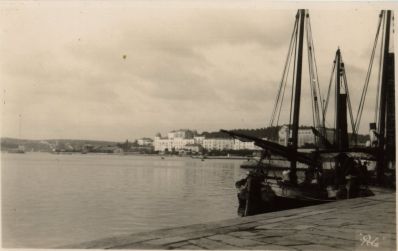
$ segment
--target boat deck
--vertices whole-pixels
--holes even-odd
[[[214,249],[235,250],[239,249],[268,250],[396,250],[396,204],[395,193],[380,191],[376,196],[346,200],[307,207],[215,222],[166,229],[136,234],[114,237],[65,247],[67,248],[125,249]]]

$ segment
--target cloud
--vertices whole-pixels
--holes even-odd
[[[248,6],[240,8],[229,8],[223,5],[197,8],[191,5],[169,6],[152,6],[133,3],[123,6],[116,3],[74,3],[61,5],[52,3],[41,4],[31,3],[14,9],[2,6],[0,42],[0,76],[6,103],[2,109],[3,124],[2,135],[17,137],[18,114],[23,114],[24,128],[22,136],[30,138],[67,138],[122,139],[129,137],[151,136],[155,133],[180,128],[194,128],[200,130],[217,130],[221,128],[258,127],[267,126],[281,76],[296,11],[289,9],[281,10],[258,6]],[[369,49],[369,29],[373,29],[373,19],[377,21],[377,11],[354,12],[338,10],[346,18],[336,19],[336,10],[315,10],[312,16],[312,29],[315,43],[322,90],[327,89],[334,52],[339,44],[342,48],[347,67],[349,81],[353,83],[353,98],[357,98],[368,62],[363,57]],[[303,76],[303,97],[308,94],[307,77]],[[303,110],[310,110],[309,99],[303,98]],[[310,113],[303,113],[303,121],[310,121]],[[285,99],[290,99],[288,90]]]

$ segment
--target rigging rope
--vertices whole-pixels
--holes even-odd
[[[343,76],[345,88],[347,96],[347,100],[349,113],[350,117],[352,132],[355,136],[356,134],[356,132],[354,122],[353,113],[351,103],[349,91],[347,78],[345,68],[344,69]]]
[[[308,52],[307,54],[309,66],[308,69],[309,71],[310,85],[311,103],[312,113],[312,117],[313,127],[317,128],[316,127],[316,123],[315,112],[316,108],[315,107],[316,93],[314,94],[313,72],[312,63],[312,58],[310,40],[308,30],[308,23],[306,18],[306,32],[307,48]]]
[[[384,44],[382,43],[381,42],[380,49],[379,67],[377,81],[378,81],[377,88],[376,100],[375,111],[375,122],[378,121],[379,116],[379,112],[380,102],[382,102],[381,97],[381,91],[382,73],[381,75],[383,61],[384,59],[384,52],[383,54],[384,48]],[[383,28],[382,33],[382,37],[381,41],[384,41],[385,39],[385,29]],[[385,26],[386,18],[385,14],[383,18],[382,27],[386,27]]]
[[[323,99],[322,98],[319,85],[319,77],[318,77],[316,61],[314,45],[313,41],[312,34],[310,19],[309,15],[307,13],[306,26],[307,35],[308,53],[309,62],[310,80],[310,84],[312,93],[313,109],[313,124],[316,128],[320,126],[319,101]]]
[[[287,70],[284,81],[284,85],[283,90],[282,97],[279,108],[277,119],[276,126],[280,125],[279,124],[280,115],[282,110],[283,102],[285,94],[285,90],[287,85],[287,81],[290,69],[291,60],[292,58],[293,46],[295,46],[295,40],[290,49],[289,55],[289,59],[288,63]],[[296,29],[296,33],[297,35],[297,31]]]
[[[327,96],[326,97],[326,101],[324,105],[324,108],[323,115],[326,116],[326,114],[329,102],[330,95],[332,83],[333,83],[335,70],[336,66],[335,68],[335,63],[334,63],[332,69],[330,80],[328,88]],[[335,58],[334,62],[335,60],[336,60]]]
[[[294,97],[295,81],[297,57],[297,48],[298,30],[298,26],[296,32],[295,40],[294,61],[293,68],[292,83],[291,96],[290,100],[291,102],[290,106],[289,121],[289,136],[290,134],[291,126],[292,116]],[[297,17],[297,21],[299,18],[300,17]]]
[[[312,37],[312,30],[311,25],[310,18],[308,15],[308,30],[310,33],[311,40],[311,44],[313,55],[313,60],[315,67],[315,72],[317,87],[318,92],[319,102],[322,102],[323,99],[320,87],[318,73],[316,60],[315,49],[314,43]],[[322,108],[322,103],[320,103],[320,104]]]
[[[280,85],[277,93],[277,97],[275,102],[273,111],[271,116],[270,125],[271,126],[273,125],[278,108],[281,92],[283,88],[284,81],[286,77],[286,70],[287,70],[290,59],[291,50],[297,27],[298,21],[297,19],[296,19],[290,41],[289,45],[289,49],[287,54],[284,68]]]
[[[361,97],[360,102],[358,109],[357,114],[355,121],[355,129],[358,133],[359,129],[359,126],[361,121],[364,105],[366,99],[366,95],[368,87],[374,59],[375,51],[377,46],[380,29],[384,12],[382,11],[379,17],[379,21],[374,43],[371,55],[370,63],[368,69],[366,77],[364,86]]]
[[[296,78],[298,50],[298,43],[299,23],[300,15],[298,14],[295,21],[293,31],[290,40],[288,52],[286,58],[282,76],[271,116],[270,122],[270,126],[278,125],[283,108],[283,104],[286,91],[286,87],[288,84],[289,74],[292,72],[292,79],[290,100],[289,121],[288,125],[292,125],[293,115],[293,105],[295,101],[294,98],[302,98],[300,97],[294,97],[294,92],[297,79]],[[312,116],[313,126],[317,128],[321,125],[320,118],[320,112],[324,115],[324,111],[322,103],[322,97],[320,89],[318,73],[315,56],[314,47],[314,42],[312,38],[312,31],[309,16],[307,11],[304,12],[305,18],[303,28],[305,33],[305,37],[307,44],[307,52],[309,67],[311,100]],[[290,68],[292,59],[293,61],[292,71]]]

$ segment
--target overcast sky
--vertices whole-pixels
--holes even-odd
[[[285,59],[298,5],[278,5],[274,7],[265,4],[236,2],[231,5],[221,2],[214,4],[184,3],[153,4],[138,2],[88,2],[59,3],[39,2],[0,3],[0,78],[2,90],[1,136],[40,139],[58,138],[119,140],[130,139],[146,136],[152,137],[158,132],[165,133],[171,129],[189,128],[205,131],[239,128],[256,128],[268,126]],[[381,7],[364,5],[340,8],[328,5],[309,8],[322,92],[326,92],[335,52],[339,45],[345,62],[355,116],[369,61],[379,14]],[[374,115],[375,90],[371,85],[364,113],[362,131],[365,132]],[[302,124],[311,124],[308,90],[308,72],[304,71]]]

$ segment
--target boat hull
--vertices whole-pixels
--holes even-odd
[[[359,185],[355,179],[352,179],[343,186],[328,186],[322,185],[316,182],[309,181],[305,181],[299,184],[293,184],[279,177],[267,177],[264,173],[254,172],[250,172],[248,177],[237,182],[236,186],[238,190],[238,198],[239,204],[238,211],[238,215],[243,216],[247,216],[264,213],[289,209],[325,203],[343,199],[348,199],[358,197],[364,197],[374,195],[367,186]]]

